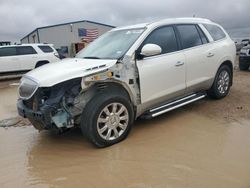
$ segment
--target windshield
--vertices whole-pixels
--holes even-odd
[[[141,28],[138,29],[135,29],[119,30],[108,32],[97,39],[84,49],[79,52],[76,56],[77,58],[96,59],[118,59],[124,56],[124,55],[143,32],[145,30]]]

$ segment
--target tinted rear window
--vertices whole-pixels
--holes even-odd
[[[16,48],[14,47],[2,47],[4,48],[0,48],[0,57],[9,56],[13,56],[17,55],[16,50]]]
[[[53,49],[49,46],[44,45],[42,46],[37,46],[45,53],[49,53],[53,52]]]
[[[216,41],[222,39],[226,37],[226,35],[221,28],[215,25],[205,24],[203,24],[204,26],[208,31],[212,37],[214,41]]]
[[[177,25],[177,28],[179,32],[181,39],[181,41],[183,49],[189,48],[201,45],[203,44],[198,31],[196,27],[196,25]]]
[[[29,46],[19,46],[21,47],[17,47],[17,51],[18,55],[26,55],[34,54],[38,53],[35,51],[33,47]]]

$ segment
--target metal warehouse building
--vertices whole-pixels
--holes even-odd
[[[70,56],[74,56],[77,52],[83,48],[90,42],[107,31],[111,30],[114,26],[104,24],[85,20],[79,21],[67,23],[48,26],[44,27],[40,27],[36,29],[21,39],[21,44],[30,43],[45,43],[54,44],[54,47],[64,55],[68,57]]]

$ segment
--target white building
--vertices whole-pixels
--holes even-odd
[[[54,25],[44,27],[40,27],[36,29],[21,39],[21,44],[28,43],[47,43],[54,44],[54,47],[66,56],[74,56],[76,52],[83,48],[87,45],[88,41],[85,40],[86,35],[91,35],[89,36],[97,37],[110,30],[115,27],[113,26],[104,24],[90,21],[86,20],[82,20],[84,21],[79,21],[73,22]],[[92,35],[92,33],[88,34],[89,32],[94,31],[95,31],[95,36]]]

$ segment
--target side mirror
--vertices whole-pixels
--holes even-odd
[[[155,44],[147,44],[145,45],[144,45],[140,53],[140,55],[147,57],[150,56],[157,55],[161,54],[162,50],[160,46]]]

